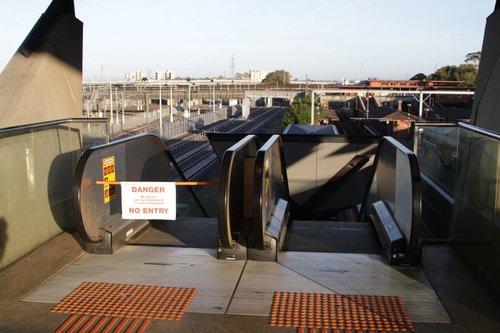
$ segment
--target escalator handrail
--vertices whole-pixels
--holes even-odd
[[[231,249],[235,247],[236,243],[233,239],[233,224],[237,224],[237,221],[232,221],[231,212],[232,211],[231,202],[232,182],[237,181],[234,176],[237,167],[235,165],[235,159],[237,156],[247,145],[254,144],[257,150],[259,146],[258,140],[255,135],[248,135],[225,151],[222,159],[219,180],[218,207],[218,228],[220,244],[222,248]],[[243,190],[241,187],[239,191]]]
[[[102,242],[102,237],[91,237],[88,233],[86,229],[82,214],[81,189],[85,168],[90,157],[97,151],[122,144],[131,141],[144,138],[145,137],[150,137],[154,140],[158,141],[164,148],[165,152],[168,150],[164,142],[157,135],[151,134],[140,134],[135,136],[122,139],[105,144],[92,147],[84,151],[78,162],[75,172],[73,187],[74,198],[75,216],[75,224],[77,231],[84,241],[91,243],[98,243]],[[170,155],[166,155],[170,158]]]
[[[265,189],[264,183],[265,181],[265,166],[266,153],[276,144],[278,145],[280,153],[281,165],[281,175],[283,180],[286,199],[288,200],[288,181],[287,181],[285,165],[283,157],[283,145],[280,135],[273,135],[259,150],[257,153],[255,163],[254,183],[253,212],[254,221],[253,228],[253,244],[256,249],[265,250],[265,241],[264,236],[266,231],[267,223],[266,218],[263,214],[263,201],[266,195],[262,190]],[[274,201],[271,205],[275,205]]]
[[[382,151],[386,145],[390,145],[401,152],[406,155],[410,166],[411,182],[412,207],[411,220],[411,228],[406,254],[419,256],[421,248],[421,239],[420,235],[421,231],[421,180],[419,167],[416,155],[410,150],[393,138],[387,136],[382,138],[377,149],[372,171],[364,197],[359,216],[359,221],[364,221],[368,211],[370,190],[375,177],[380,160]],[[399,220],[395,222],[399,224]]]

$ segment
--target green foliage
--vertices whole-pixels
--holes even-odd
[[[466,64],[471,63],[475,66],[478,67],[480,62],[481,54],[480,50],[476,52],[469,53],[465,56],[465,60],[464,60]]]
[[[476,84],[478,69],[476,65],[470,64],[462,64],[458,67],[457,72],[457,79],[465,81],[465,85],[468,86],[475,86]]]
[[[441,80],[460,81],[464,81],[465,86],[472,87],[476,85],[478,69],[479,61],[480,63],[481,52],[476,52],[468,53],[465,57],[465,63],[458,66],[450,65],[444,66],[438,69],[433,73],[427,76],[427,80]],[[415,75],[412,79],[424,74],[420,73]]]
[[[444,66],[440,68],[433,74],[431,74],[430,79],[437,80],[451,80],[464,81],[466,86],[475,86],[476,82],[478,69],[476,65],[470,64],[462,64],[459,66]]]
[[[290,107],[290,111],[284,115],[282,121],[285,126],[292,124],[298,124],[309,125],[311,121],[311,94],[305,96],[305,98],[295,98]],[[315,113],[314,115],[316,123],[319,118],[323,118],[325,111],[319,101],[315,101],[314,108],[315,106]]]
[[[426,75],[422,73],[417,73],[419,74],[415,74],[412,78],[409,79],[412,80],[419,80],[421,81],[426,79],[427,77]]]
[[[290,80],[290,73],[286,71],[282,70],[278,70],[273,72],[272,72],[267,75],[262,82],[264,84],[277,84],[275,83],[282,84],[289,84]]]
[[[448,65],[440,68],[436,70],[437,71],[433,74],[434,78],[434,79],[441,80],[457,80],[457,66],[453,65]]]

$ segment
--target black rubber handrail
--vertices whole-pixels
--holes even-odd
[[[381,151],[388,145],[392,146],[392,148],[401,152],[406,155],[410,166],[411,182],[412,206],[411,222],[411,229],[406,252],[412,261],[420,261],[421,245],[421,239],[420,235],[421,231],[421,180],[419,167],[416,155],[403,145],[391,137],[383,137],[378,146],[372,171],[369,182],[364,197],[359,216],[359,221],[364,221],[366,217],[368,209],[370,192],[372,185],[381,157]]]
[[[235,164],[235,160],[238,156],[248,145],[254,145],[256,152],[259,146],[259,145],[256,135],[248,135],[226,150],[222,158],[219,183],[218,206],[218,226],[220,245],[222,248],[229,249],[236,247],[236,243],[233,239],[233,228],[243,216],[233,216],[241,208],[232,206],[232,194],[234,183],[240,181],[241,185],[243,181],[235,176],[238,169],[242,169],[243,165],[237,166]],[[241,192],[242,188],[236,189]]]
[[[253,247],[259,250],[265,250],[266,246],[264,237],[266,230],[267,222],[263,213],[262,205],[266,195],[262,190],[265,189],[265,183],[266,179],[265,170],[265,161],[267,152],[272,149],[274,145],[278,145],[279,153],[280,151],[281,176],[283,180],[284,194],[286,200],[288,200],[288,181],[287,181],[285,165],[283,155],[283,146],[281,138],[279,135],[273,135],[257,152],[255,163],[254,183],[253,202],[253,216],[254,220],[253,229]],[[273,201],[270,205],[276,205]]]
[[[97,146],[85,150],[78,162],[75,172],[73,187],[74,196],[75,218],[75,225],[78,232],[84,241],[91,243],[98,243],[102,242],[102,237],[91,237],[88,233],[85,226],[82,215],[81,188],[83,177],[87,162],[92,155],[94,153],[100,150],[115,146],[120,145],[126,142],[137,140],[145,137],[149,137],[157,142],[164,147],[165,153],[170,161],[172,161],[171,155],[168,153],[166,145],[161,138],[153,134],[142,134],[115,141],[111,143]],[[172,163],[175,168],[177,164]]]

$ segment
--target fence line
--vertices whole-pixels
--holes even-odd
[[[170,116],[167,112],[163,112],[162,133],[160,133],[160,114],[159,110],[134,114],[129,114],[113,113],[113,119],[111,119],[109,112],[102,118],[109,118],[110,134],[112,138],[120,135],[120,132],[133,131],[136,133],[153,133],[165,139],[170,139],[188,132],[192,132],[208,125],[227,118],[227,108],[216,109],[215,113],[212,111],[200,110],[191,112],[188,118],[174,114],[173,122],[170,122]]]

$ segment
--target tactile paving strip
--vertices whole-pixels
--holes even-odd
[[[55,333],[111,333],[109,332],[118,333],[144,333],[151,321],[147,319],[136,319],[126,318],[106,317],[79,315],[71,315],[68,319],[55,330]]]
[[[182,316],[194,297],[197,290],[193,288],[180,288],[140,285],[136,285],[84,282],[55,306],[51,310],[51,312],[97,316],[136,318],[142,319],[179,320]]]
[[[414,332],[413,324],[409,319],[401,298],[397,296],[382,296],[348,295],[284,292],[275,292],[271,308],[269,322],[270,326],[295,327],[300,331],[316,331],[327,332],[333,330],[337,332],[399,332]]]

